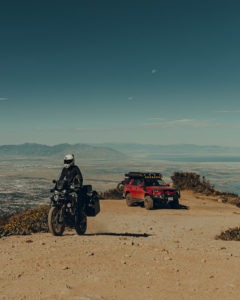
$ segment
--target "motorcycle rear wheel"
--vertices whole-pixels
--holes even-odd
[[[56,207],[54,206],[50,208],[48,215],[48,223],[49,231],[55,236],[61,236],[63,233],[65,229],[65,225],[64,221],[62,222],[59,221],[60,216],[60,212],[62,212]]]

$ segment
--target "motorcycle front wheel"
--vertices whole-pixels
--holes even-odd
[[[55,236],[61,236],[63,233],[65,229],[65,225],[64,221],[61,221],[60,223],[60,218],[61,210],[54,206],[50,208],[48,215],[48,223],[49,231]]]
[[[87,228],[87,217],[85,213],[77,213],[75,217],[75,229],[78,235],[82,235],[86,232]]]

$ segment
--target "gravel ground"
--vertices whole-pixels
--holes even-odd
[[[88,230],[84,236],[77,236],[74,230],[65,230],[63,237],[54,237],[50,233],[0,238],[0,299],[77,299],[81,300],[100,299],[157,299],[203,299],[239,299],[240,278],[240,243],[218,240],[214,239],[220,232],[229,228],[238,226],[240,222],[240,211],[238,207],[218,202],[216,199],[186,191],[182,193],[181,204],[189,208],[176,210],[164,209],[148,211],[140,207],[127,207],[124,200],[102,200],[100,214],[95,218],[88,218]]]

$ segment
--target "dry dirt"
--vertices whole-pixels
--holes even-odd
[[[239,299],[240,289],[240,242],[216,240],[215,236],[222,231],[240,225],[240,210],[234,206],[217,202],[202,195],[197,195],[190,192],[182,192],[181,204],[190,208],[177,210],[163,209],[148,211],[140,207],[127,207],[124,200],[102,200],[101,205],[101,213],[95,218],[88,218],[88,229],[85,236],[77,236],[73,230],[66,231],[62,237],[55,237],[48,233],[28,236],[10,237],[0,239],[0,299],[80,299],[84,300],[97,299],[199,299]]]

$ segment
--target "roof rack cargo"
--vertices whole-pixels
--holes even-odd
[[[130,172],[126,174],[125,173],[125,177],[133,177],[148,178],[162,178],[162,174],[157,172]]]
[[[144,177],[144,173],[142,172],[128,172],[128,173],[124,175],[127,177]]]

